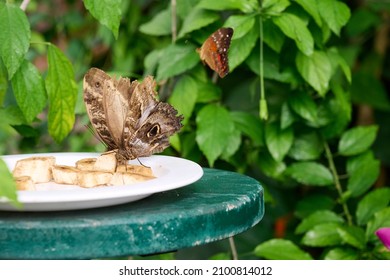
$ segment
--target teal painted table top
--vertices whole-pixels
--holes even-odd
[[[197,182],[179,189],[155,194],[142,200],[117,206],[85,210],[50,212],[12,212],[0,211],[0,259],[83,259],[117,257],[121,256],[155,254],[208,243],[226,238],[242,232],[257,224],[261,219],[264,213],[263,189],[257,181],[249,177],[232,172],[210,169],[204,169],[204,176]]]

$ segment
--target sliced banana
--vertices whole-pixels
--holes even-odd
[[[82,159],[76,162],[76,168],[80,170],[94,170],[95,166],[95,164],[97,160],[96,158],[84,158],[86,159]]]
[[[139,165],[134,165],[128,164],[126,165],[118,165],[116,172],[126,173],[133,174],[138,174],[146,176],[150,176],[154,177],[152,169],[150,167]]]
[[[80,170],[76,168],[71,166],[59,165],[54,165],[52,168],[53,178],[56,183],[61,184],[68,184],[77,185],[78,183],[78,179],[77,175]]]
[[[110,151],[105,153],[104,153],[100,156],[97,159],[94,166],[94,170],[111,172],[115,172],[117,165],[116,151]]]
[[[35,185],[32,180],[30,176],[20,176],[22,177],[17,177],[15,178],[16,186],[17,190],[36,190]]]
[[[110,181],[113,175],[113,173],[104,171],[81,171],[77,173],[77,175],[78,185],[85,188],[89,188],[109,184]]]
[[[126,172],[115,172],[113,175],[112,179],[110,180],[109,185],[130,185],[135,183],[147,181],[155,178],[154,176],[150,176],[137,174]]]
[[[48,182],[52,180],[52,171],[51,167],[55,164],[55,157],[50,156],[48,157],[32,157],[24,159],[18,160],[13,171],[13,175],[16,179],[16,177],[27,176],[31,177],[32,181],[35,183],[43,183]]]

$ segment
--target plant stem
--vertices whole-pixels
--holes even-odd
[[[353,221],[347,205],[343,198],[343,192],[334,162],[333,157],[328,144],[325,140],[324,142],[324,146],[326,155],[328,161],[329,167],[333,176],[336,189],[340,198],[340,202],[342,206],[345,215],[347,219],[348,225],[353,225]]]
[[[259,57],[260,55],[259,64],[259,85],[260,89],[259,114],[261,119],[266,120],[268,119],[268,110],[266,101],[265,97],[264,80],[264,75],[263,48],[263,19],[261,9],[262,11],[262,1],[260,0],[259,6],[260,4],[259,23],[259,36],[260,50]]]
[[[238,260],[238,255],[235,244],[234,239],[233,237],[229,237],[229,243],[232,253],[232,259],[234,260]]]
[[[259,65],[260,83],[260,97],[261,99],[265,99],[264,80],[264,74],[263,63],[264,65],[263,56],[263,22],[262,17],[260,14],[259,19],[260,45],[260,56]]]
[[[171,0],[171,22],[172,40],[173,45],[176,41],[177,35],[177,26],[176,9],[176,0]]]
[[[23,0],[23,1],[20,6],[20,10],[21,8],[24,12],[25,11],[30,1],[31,0]]]

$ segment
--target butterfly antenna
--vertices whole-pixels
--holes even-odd
[[[101,139],[99,135],[97,135],[95,131],[92,127],[91,124],[87,124],[89,125],[85,125],[85,126],[94,137],[107,148],[108,148],[107,144]]]
[[[145,167],[150,168],[150,167],[143,164],[138,157],[136,158],[138,162],[139,162],[141,166]]]

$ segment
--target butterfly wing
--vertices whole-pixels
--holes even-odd
[[[220,28],[212,34],[207,39],[199,50],[201,60],[207,64],[210,68],[218,73],[221,78],[225,77],[229,72],[228,56],[228,52],[233,34],[233,28]]]
[[[128,102],[129,96],[130,80],[127,78],[120,78],[119,80],[113,79],[107,80],[104,85],[103,106],[104,112],[106,119],[106,123],[112,139],[120,151],[123,147],[123,136],[125,125],[125,121],[129,110],[129,106]]]
[[[111,80],[111,77],[101,70],[96,68],[92,68],[84,75],[83,85],[84,101],[90,121],[94,129],[102,141],[107,145],[109,149],[116,149],[118,146],[114,141],[109,130],[107,123],[107,118],[105,114],[103,105],[104,89],[106,82]]]
[[[206,64],[213,70],[217,72],[217,67],[216,63],[217,59],[217,46],[210,37],[203,43],[203,44],[201,48],[198,51],[200,55],[200,59]]]
[[[151,76],[148,76],[140,83],[136,81],[132,82],[132,88],[129,103],[130,108],[125,126],[131,133],[124,133],[124,141],[126,149],[131,151],[134,157],[150,156],[152,153],[160,152],[169,146],[169,136],[180,130],[182,117],[177,115],[177,112],[170,104],[157,101],[156,98],[157,93],[155,90],[156,83]]]

